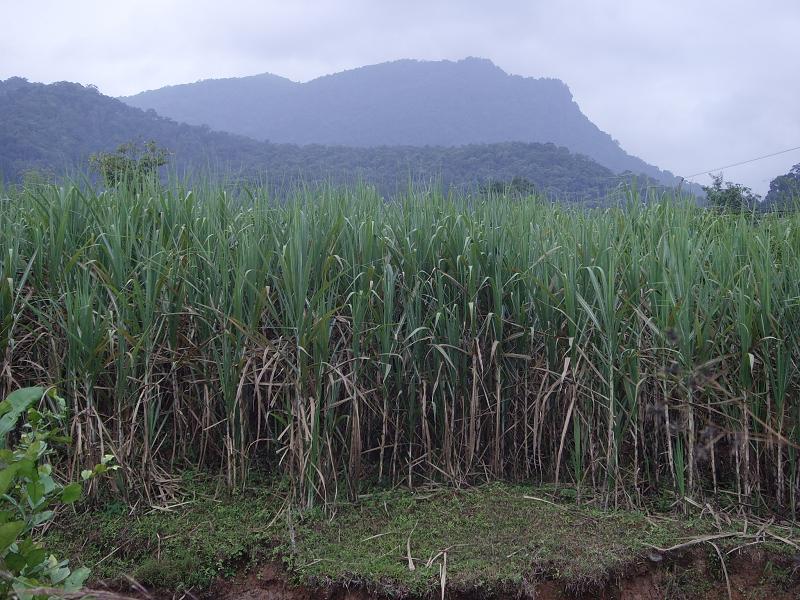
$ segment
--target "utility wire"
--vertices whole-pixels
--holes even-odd
[[[800,150],[800,145],[790,148],[761,156],[731,164],[711,169],[690,175],[686,176],[675,175],[677,179],[682,179],[691,183],[692,179],[698,176],[730,168],[747,164],[768,158],[784,154],[795,151]],[[595,178],[596,182],[617,180],[618,181],[626,179],[630,176],[622,173],[609,176]]]
[[[798,150],[800,150],[800,145],[795,147],[791,148],[765,155],[747,160],[724,166],[693,174],[685,177],[685,179],[689,180],[700,175],[708,174],[709,173],[747,164],[764,159],[776,156]]]

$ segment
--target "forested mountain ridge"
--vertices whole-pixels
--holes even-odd
[[[280,143],[315,143],[352,146],[427,145],[452,146],[513,141],[551,143],[587,156],[616,173],[627,171],[645,174],[668,185],[676,183],[675,176],[625,152],[613,138],[590,121],[575,102],[567,85],[558,79],[522,77],[508,74],[487,59],[470,58],[459,61],[419,61],[406,59],[349,70],[300,83],[268,73],[248,77],[204,80],[194,83],[170,86],[122,98],[127,103],[180,121]]]
[[[376,148],[264,143],[234,134],[212,131],[207,127],[179,123],[150,111],[146,112],[99,93],[96,89],[66,82],[47,85],[12,78],[0,83],[0,170],[5,181],[19,181],[28,170],[35,169],[61,175],[70,169],[85,169],[91,153],[113,150],[119,145],[132,140],[153,140],[170,151],[172,166],[179,172],[206,170],[285,183],[300,180],[307,182],[324,181],[339,184],[360,180],[376,185],[385,195],[403,189],[411,182],[437,183],[447,187],[478,187],[492,181],[510,181],[514,178],[528,179],[538,191],[572,200],[599,199],[620,184],[620,177],[588,158],[552,144],[507,143],[450,147],[385,146]]]

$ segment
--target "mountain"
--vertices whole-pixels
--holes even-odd
[[[675,176],[625,152],[612,137],[598,128],[581,111],[566,84],[557,79],[511,76],[487,59],[469,58],[455,62],[402,60],[349,70],[300,84],[272,74],[226,79],[214,79],[156,89],[121,99],[127,103],[176,120],[275,142],[306,144],[316,143],[352,146],[425,145],[452,146],[513,141],[551,143],[585,155],[618,174],[625,171],[643,173],[668,185],[676,183]]]
[[[552,144],[510,143],[440,147],[383,146],[375,148],[315,145],[302,146],[261,142],[239,135],[213,131],[207,127],[175,122],[152,111],[144,111],[99,93],[95,88],[67,82],[46,85],[13,78],[0,82],[0,172],[5,181],[19,181],[31,169],[59,174],[75,169],[86,171],[88,156],[99,151],[113,151],[118,145],[133,140],[153,140],[170,151],[173,167],[179,172],[210,171],[249,178],[267,179],[275,186],[299,181],[344,184],[360,180],[376,185],[386,195],[408,188],[409,182],[439,183],[446,187],[475,188],[494,181],[510,181],[517,177],[529,181],[538,191],[569,199],[602,198],[620,182],[620,177],[588,158]]]

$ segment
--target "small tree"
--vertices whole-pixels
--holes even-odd
[[[728,212],[749,212],[757,209],[759,205],[760,196],[752,192],[751,188],[730,182],[724,182],[722,174],[717,175],[711,175],[713,182],[712,186],[703,186],[703,189],[706,193],[708,202],[711,207]]]
[[[503,195],[515,197],[523,197],[535,195],[535,185],[527,179],[516,176],[509,182],[493,179],[481,186],[481,193],[486,196],[501,196]]]
[[[137,142],[130,142],[120,145],[114,153],[101,152],[90,156],[90,164],[102,177],[107,186],[115,186],[125,183],[140,187],[146,181],[156,177],[159,168],[167,164],[169,154],[166,149],[159,147],[155,141],[149,141],[142,145]]]

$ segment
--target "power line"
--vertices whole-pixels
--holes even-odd
[[[776,156],[798,150],[800,150],[800,146],[787,149],[747,160],[732,164],[707,170],[702,172],[696,173],[685,177],[685,179],[689,180],[700,175],[702,175],[730,168],[747,164],[764,159]]]
[[[747,164],[761,160],[795,151],[800,150],[800,145],[790,148],[731,164],[707,170],[687,176],[676,175],[677,179],[686,181],[693,184],[692,179],[698,176],[714,172]],[[629,173],[624,174],[620,173],[614,175],[595,178],[596,182],[617,180],[615,181],[621,181],[630,177]],[[653,177],[648,175],[648,178]]]

